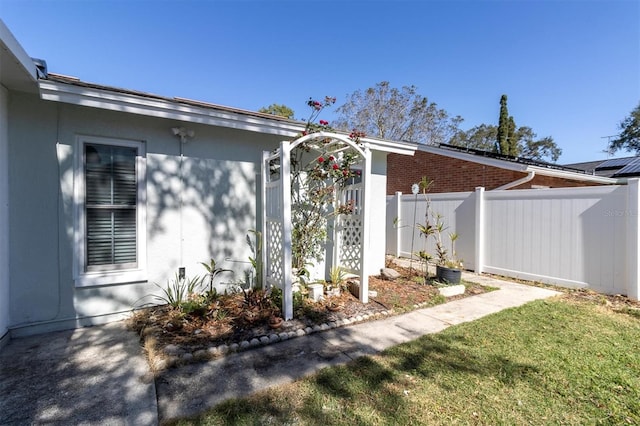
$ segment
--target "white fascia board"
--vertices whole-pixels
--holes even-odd
[[[485,165],[498,168],[526,173],[533,171],[538,175],[561,178],[578,181],[589,182],[596,184],[604,184],[608,185],[615,184],[620,184],[626,182],[620,179],[603,177],[575,172],[517,163],[487,157],[483,157],[468,153],[452,151],[432,146],[425,145],[421,145],[417,148],[421,151],[453,158]]]
[[[304,124],[289,123],[249,116],[232,112],[184,104],[163,99],[143,97],[137,95],[81,86],[46,80],[39,81],[41,99],[83,106],[155,117],[180,121],[238,129],[248,131],[294,137],[304,129]]]
[[[24,71],[24,75],[33,82],[37,82],[37,70],[34,62],[1,19],[0,20],[0,46],[2,46],[0,57],[2,61],[10,61],[19,67],[21,71]]]
[[[528,169],[527,165],[517,163],[513,163],[489,157],[483,157],[472,154],[461,152],[453,151],[428,145],[419,145],[418,150],[434,154],[485,165],[493,167],[526,173]]]
[[[379,139],[365,137],[360,139],[360,141],[369,145],[370,149],[377,151],[413,156],[418,148],[418,144],[405,142],[398,142]]]
[[[535,171],[536,174],[566,179],[609,185],[625,183],[627,181],[615,178],[611,178],[568,171],[547,168],[536,166],[527,166],[527,170]]]
[[[292,137],[298,136],[305,128],[304,123],[286,122],[236,113],[231,111],[227,111],[187,104],[162,98],[148,97],[133,94],[81,86],[48,80],[39,81],[41,98],[45,100],[68,103],[83,106],[182,121],[224,127],[269,134]],[[362,143],[368,143],[371,150],[408,155],[413,155],[417,148],[417,144],[390,141],[372,138],[361,138]]]

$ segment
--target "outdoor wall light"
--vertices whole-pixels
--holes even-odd
[[[174,136],[179,136],[182,143],[186,143],[187,139],[191,139],[195,136],[195,132],[193,130],[189,130],[183,127],[173,127],[171,130]]]

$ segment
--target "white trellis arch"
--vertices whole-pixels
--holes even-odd
[[[368,266],[369,230],[368,209],[370,205],[367,187],[371,174],[371,153],[368,144],[360,145],[344,135],[326,132],[316,132],[301,137],[293,141],[283,141],[275,152],[264,151],[262,162],[262,264],[264,285],[280,287],[283,295],[283,313],[285,321],[293,317],[292,272],[291,156],[292,150],[302,144],[323,154],[329,154],[347,150],[352,150],[362,158],[361,182],[346,186],[335,192],[335,201],[341,205],[351,204],[351,214],[337,215],[333,229],[333,235],[329,235],[333,242],[332,265],[359,276],[360,282],[359,300],[364,303],[368,303]],[[279,164],[279,168],[275,173],[272,167],[274,163]]]

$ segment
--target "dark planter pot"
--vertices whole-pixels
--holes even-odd
[[[461,270],[459,269],[448,268],[443,266],[436,266],[436,276],[439,281],[449,284],[459,284],[461,279]]]

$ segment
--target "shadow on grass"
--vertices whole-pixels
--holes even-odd
[[[492,378],[506,386],[512,386],[521,380],[536,380],[537,368],[531,365],[514,362],[501,356],[478,357],[468,352],[466,339],[458,335],[429,335],[410,343],[397,346],[376,357],[361,357],[345,365],[326,368],[299,384],[261,393],[251,398],[226,402],[217,407],[210,415],[215,421],[207,424],[262,424],[266,422],[304,424],[402,424],[412,420],[413,405],[406,389],[413,389],[417,382],[433,380],[443,392],[454,391],[456,376],[461,374]],[[202,424],[197,419],[195,424]]]

